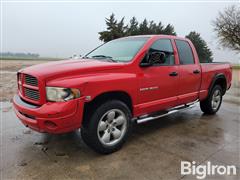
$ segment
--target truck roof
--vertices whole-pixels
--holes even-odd
[[[140,37],[153,38],[157,38],[157,37],[161,38],[176,39],[184,40],[188,40],[187,38],[171,35],[157,34],[152,34],[150,35],[139,35],[131,36],[121,37],[124,38],[132,38],[136,37],[136,38]]]

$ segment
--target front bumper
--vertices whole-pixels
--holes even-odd
[[[40,106],[36,106],[28,103],[24,101],[16,94],[13,99],[13,104],[15,112],[17,116],[22,122],[26,126],[30,128],[39,132],[46,132],[54,134],[69,132],[77,129],[81,127],[82,120],[83,114],[84,102],[83,98],[76,99],[65,102],[49,102]]]

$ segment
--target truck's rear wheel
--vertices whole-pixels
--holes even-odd
[[[99,106],[89,117],[89,121],[82,127],[81,132],[82,137],[85,143],[96,151],[100,153],[108,154],[116,151],[121,148],[123,144],[126,140],[130,130],[131,126],[131,113],[128,107],[123,102],[116,100],[111,100]]]
[[[222,90],[221,86],[217,85],[215,85],[211,91],[207,99],[203,101],[200,102],[200,107],[203,112],[207,114],[215,114],[219,109],[221,105],[222,101]]]

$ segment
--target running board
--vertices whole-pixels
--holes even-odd
[[[194,107],[195,105],[198,101],[199,100],[195,101],[191,103],[183,105],[178,106],[170,109],[164,112],[159,113],[154,115],[145,115],[138,117],[140,118],[135,119],[138,124],[153,120],[166,116],[167,116],[174,113],[189,109]]]

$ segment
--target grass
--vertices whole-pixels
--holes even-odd
[[[240,64],[236,64],[232,66],[234,70],[235,69],[240,69]]]
[[[2,61],[7,60],[21,60],[34,61],[32,60],[36,61],[40,60],[38,61],[49,61],[54,60],[52,61],[57,60],[61,60],[64,58],[52,58],[42,57],[34,59],[35,58],[26,58],[18,57],[20,58],[14,57],[15,58],[10,57],[12,58],[8,57],[10,58],[6,57],[2,57],[4,58],[0,58],[0,60],[4,60]]]

